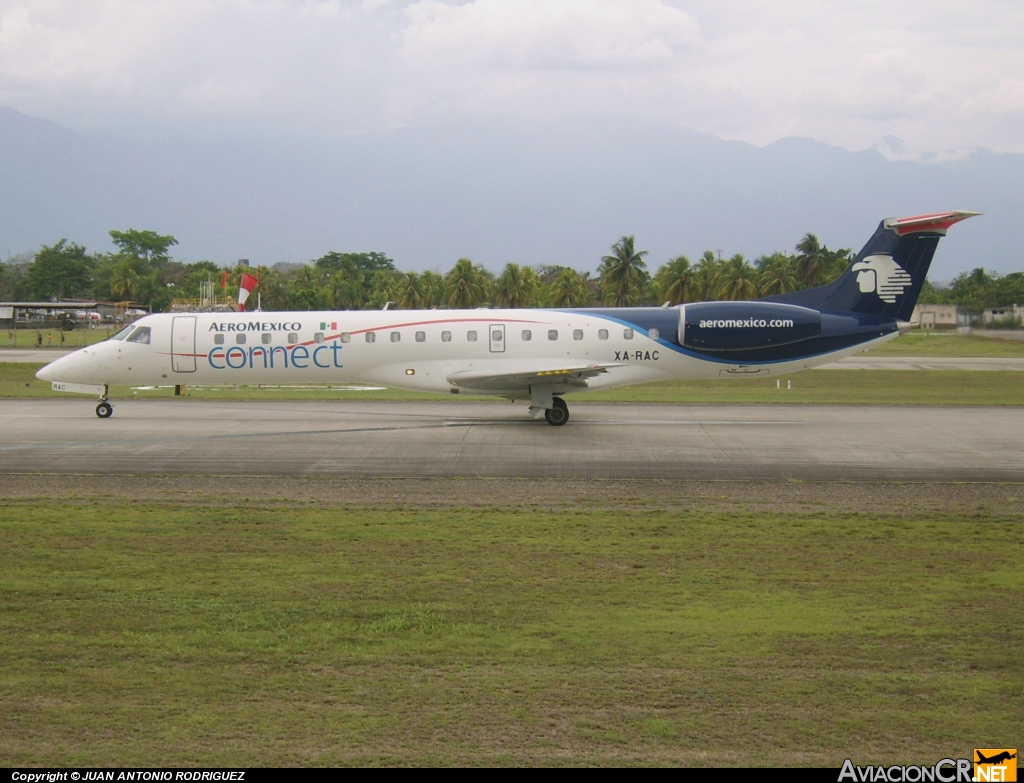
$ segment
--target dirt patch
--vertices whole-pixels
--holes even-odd
[[[508,508],[664,508],[739,511],[872,513],[893,515],[929,512],[1024,516],[1024,483],[750,482],[746,481],[582,480],[313,477],[248,477],[6,474],[0,477],[0,500],[58,499],[87,502],[102,499],[129,502],[260,505],[340,506],[417,508],[491,507]]]

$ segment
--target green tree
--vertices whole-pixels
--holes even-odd
[[[110,230],[109,234],[119,250],[119,254],[134,257],[149,267],[158,266],[170,260],[168,248],[179,243],[172,235],[160,235],[153,231],[129,229],[125,231]]]
[[[494,301],[496,305],[506,308],[518,308],[529,307],[540,284],[539,278],[531,268],[514,263],[508,263],[494,284]]]
[[[427,308],[429,304],[428,298],[425,294],[423,283],[421,276],[415,272],[409,272],[401,275],[396,284],[397,306],[402,309],[414,310]]]
[[[186,275],[185,280],[181,287],[183,291],[179,295],[183,298],[199,298],[201,294],[201,284],[207,281],[213,282],[215,286],[219,286],[223,268],[215,262],[205,260],[186,265]]]
[[[377,272],[397,273],[393,260],[384,254],[376,251],[363,253],[343,253],[332,251],[312,262],[313,269],[318,275],[320,287],[326,291],[326,299],[337,309],[359,309],[372,306],[373,286]]]
[[[568,267],[560,265],[549,264],[538,267],[536,271],[539,282],[539,286],[533,297],[533,306],[541,308],[554,307],[552,296],[554,282]],[[589,301],[594,302],[601,301],[599,280],[592,280],[587,275],[587,283],[590,290]]]
[[[678,256],[662,266],[655,275],[654,280],[658,300],[673,305],[697,301],[701,293],[701,288],[696,269],[686,256]]]
[[[646,263],[643,259],[647,255],[647,251],[635,251],[635,236],[622,236],[612,247],[612,254],[602,257],[599,273],[605,303],[614,306],[634,306],[640,299],[650,279]]]
[[[282,271],[276,268],[261,268],[259,296],[261,307],[265,310],[277,311],[289,309],[289,296],[288,281]]]
[[[68,244],[66,239],[62,239],[53,246],[44,246],[35,256],[27,271],[27,280],[32,296],[39,299],[59,298],[77,296],[86,296],[91,288],[93,281],[92,275],[96,264],[96,259],[88,255],[84,247],[74,243]]]
[[[332,251],[313,261],[313,265],[326,279],[342,268],[357,269],[364,273],[364,277],[370,279],[376,271],[397,271],[393,261],[383,253],[378,252],[354,253],[341,253]]]
[[[381,309],[390,302],[389,307],[397,305],[401,298],[402,292],[402,282],[403,274],[393,270],[380,269],[373,274],[369,288],[368,304],[374,309]]]
[[[320,286],[320,276],[314,268],[305,265],[297,270],[291,280],[289,296],[289,305],[291,309],[302,310],[317,310],[322,308],[325,299]]]
[[[135,289],[134,299],[138,305],[149,308],[154,312],[165,310],[169,306],[171,298],[171,291],[159,284],[156,270],[140,274]]]
[[[777,252],[767,256],[763,256],[754,263],[759,271],[759,291],[761,296],[770,296],[792,292],[799,288],[799,282],[795,274],[791,258],[783,253]]]
[[[716,257],[713,251],[707,250],[702,255],[696,267],[696,279],[699,293],[695,301],[708,301],[715,297],[714,289],[715,281],[719,275],[721,263]]]
[[[1014,272],[995,279],[995,306],[1006,307],[1016,304],[1024,304],[1024,272]]]
[[[721,266],[713,286],[716,298],[723,300],[746,300],[755,298],[758,293],[758,273],[745,259],[742,254],[735,254]]]
[[[420,277],[424,300],[424,307],[429,307],[434,308],[442,306],[444,302],[445,285],[443,276],[437,272],[432,270],[427,270],[422,273]]]
[[[806,287],[814,287],[821,284],[827,269],[827,260],[822,251],[823,249],[817,237],[811,233],[807,233],[796,246],[798,253],[795,264],[795,269],[797,276]]]
[[[476,307],[486,302],[489,297],[490,282],[486,273],[469,259],[463,258],[458,260],[453,268],[445,277],[445,303],[452,308],[468,309]]]
[[[824,270],[821,283],[826,284],[832,282],[840,277],[850,265],[854,259],[855,255],[851,249],[841,249],[834,251],[830,250],[826,247],[822,247],[822,251]]]
[[[925,280],[919,296],[918,302],[922,304],[951,304],[950,289],[946,288],[940,289],[936,288],[930,281]]]
[[[141,287],[141,277],[131,257],[115,257],[116,260],[112,268],[109,284],[110,290],[114,297],[120,301],[137,301]]]
[[[0,264],[0,301],[14,301],[32,299],[29,288],[27,271],[34,259],[34,253],[22,253],[10,258]]]
[[[365,272],[351,263],[345,263],[334,268],[327,281],[326,290],[331,305],[334,309],[353,310],[361,309],[368,302],[368,287],[365,280]],[[321,276],[315,268],[310,271],[310,277],[316,280],[319,286]]]
[[[585,307],[590,303],[591,293],[586,275],[570,268],[562,268],[551,284],[548,300],[548,306],[558,308],[572,308]]]
[[[958,304],[979,311],[996,305],[996,279],[983,268],[976,268],[954,278],[950,287],[950,293],[953,303]]]

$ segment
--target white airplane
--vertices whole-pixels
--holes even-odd
[[[836,281],[823,287],[747,301],[699,302],[675,307],[381,311],[264,312],[157,314],[142,318],[108,340],[74,352],[42,368],[36,377],[51,382],[54,390],[99,394],[96,415],[107,419],[114,411],[107,397],[109,385],[176,385],[300,383],[363,383],[427,392],[491,395],[530,402],[529,413],[559,427],[570,419],[563,394],[675,379],[763,376],[808,369],[886,342],[906,330],[938,242],[951,225],[979,213],[958,211],[884,220],[850,266]]]

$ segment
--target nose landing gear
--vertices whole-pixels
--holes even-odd
[[[99,402],[96,408],[96,414],[99,418],[104,419],[111,417],[113,413],[113,406],[107,401],[108,387],[104,385],[102,394],[101,394]]]

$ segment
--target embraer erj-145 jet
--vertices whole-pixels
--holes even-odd
[[[159,314],[144,317],[108,340],[63,357],[40,370],[36,377],[53,383],[53,389],[100,394],[96,415],[107,419],[113,410],[106,397],[109,385],[309,383],[366,383],[426,392],[491,395],[530,402],[529,413],[558,427],[570,419],[563,394],[674,379],[762,376],[808,369],[872,347],[905,332],[939,240],[951,225],[978,213],[960,211],[884,220],[848,268],[836,281],[822,287],[746,301],[708,301],[671,307],[390,311],[263,312]]]

